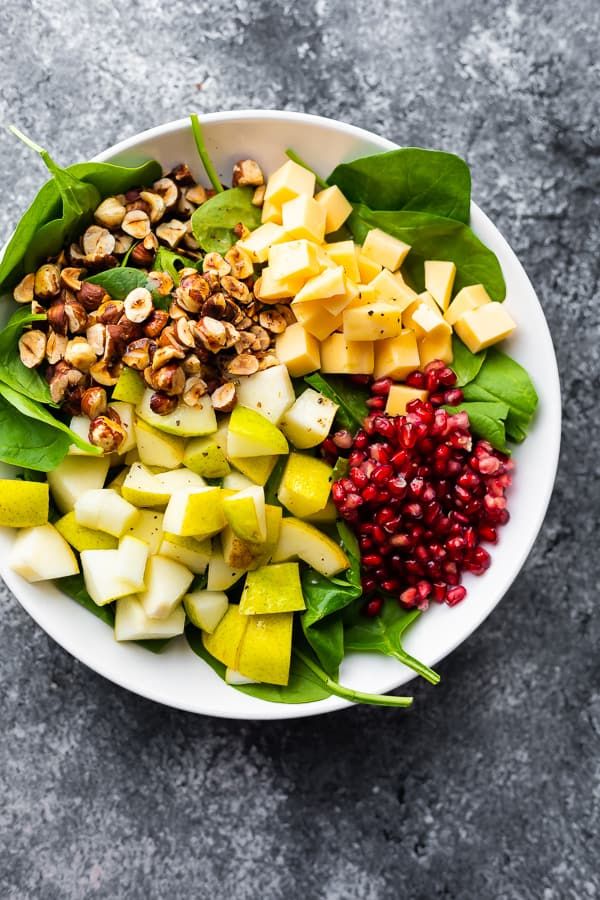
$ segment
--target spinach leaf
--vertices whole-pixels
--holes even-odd
[[[194,139],[198,153],[202,162],[207,175],[213,187],[218,194],[224,191],[224,190],[206,147],[202,130],[197,114],[192,114],[190,117]]]
[[[522,441],[526,436],[538,403],[538,397],[530,377],[524,368],[509,356],[494,348],[489,348],[485,361],[475,379],[463,388],[465,400],[490,402],[499,401],[507,405],[509,409],[506,421],[506,431],[508,436],[516,441]]]
[[[446,152],[416,148],[403,148],[358,159],[337,166],[327,180],[330,185],[336,184],[350,201],[364,204],[372,209],[381,210],[409,210],[430,213],[468,224],[470,219],[470,204],[471,180],[469,167],[460,157]]]
[[[0,263],[0,289],[14,286],[26,273],[23,263],[25,252],[30,246],[36,233],[42,225],[56,217],[60,210],[60,197],[54,181],[50,180],[40,190],[29,207],[20,220],[5,250]]]
[[[114,628],[115,613],[113,604],[108,604],[104,606],[98,606],[92,599],[86,589],[82,574],[78,574],[55,580],[55,584],[62,592],[82,606],[110,627]],[[159,653],[170,642],[171,638],[150,640],[142,640],[131,642],[141,646],[154,653]]]
[[[345,377],[328,375],[327,378],[318,372],[305,377],[306,383],[336,403],[339,407],[336,416],[336,421],[340,427],[354,432],[360,428],[364,419],[368,413],[368,408],[366,404],[369,394],[368,387],[355,384]]]
[[[429,213],[405,210],[399,211],[372,211],[366,205],[358,204],[347,222],[357,242],[362,243],[370,229],[379,228],[410,245],[411,249],[403,266],[405,276],[419,292],[424,289],[424,261],[433,259],[454,261],[457,270],[454,288],[457,292],[467,285],[482,283],[493,300],[502,301],[506,292],[502,271],[496,255],[482,243],[468,226],[458,221]]]
[[[21,361],[18,348],[18,342],[24,326],[36,322],[46,320],[46,314],[32,314],[27,306],[18,310],[13,314],[5,328],[0,333],[0,379],[14,389],[34,400],[56,406],[52,401],[48,384],[36,368],[27,368]]]
[[[510,454],[510,450],[506,444],[505,422],[509,412],[509,408],[506,404],[498,402],[467,402],[454,406],[445,406],[446,411],[451,414],[465,411],[468,415],[472,431],[481,438],[488,441],[494,447],[504,453]]]
[[[332,482],[339,480],[343,478],[347,475],[349,468],[349,463],[347,458],[340,456],[337,460],[333,468],[331,478]]]
[[[165,272],[170,275],[175,285],[178,285],[180,280],[180,270],[184,268],[197,268],[197,261],[170,250],[161,245],[158,250],[152,267],[154,271],[160,271]]]
[[[162,177],[162,167],[158,161],[149,159],[135,165],[127,166],[114,163],[100,162],[87,162],[77,163],[67,167],[67,171],[77,179],[95,186],[103,197],[124,193],[130,189],[136,187],[147,186]]]
[[[402,646],[402,638],[406,629],[421,615],[419,610],[403,610],[395,600],[390,598],[384,604],[381,615],[371,618],[364,617],[358,610],[352,610],[347,618],[344,639],[346,651],[375,651],[395,658],[409,667],[433,684],[437,684],[440,679],[439,675],[427,666],[407,653]]]
[[[196,209],[191,218],[194,236],[205,252],[217,252],[224,254],[237,240],[233,229],[240,222],[251,230],[261,225],[261,210],[252,204],[253,189],[249,187],[237,187],[218,193]]]
[[[62,432],[43,422],[35,422],[23,415],[0,395],[0,460],[7,463],[43,472],[51,471],[59,464],[67,453],[72,441]]]
[[[264,487],[265,497],[265,503],[272,505],[281,506],[278,498],[277,493],[287,461],[287,456],[279,456],[275,466]]]
[[[476,377],[482,366],[485,360],[487,351],[484,350],[476,354],[471,353],[462,341],[453,332],[452,339],[453,360],[451,367],[457,376],[456,387],[462,387],[470,382]]]
[[[158,292],[156,284],[145,272],[133,267],[119,266],[96,274],[85,280],[92,283],[101,285],[112,298],[118,300],[124,300],[131,291],[140,287],[146,287],[152,295],[154,304],[159,309],[168,309],[171,301],[169,296],[163,296]]]
[[[91,454],[98,455],[102,453],[101,449],[94,446],[85,441],[65,424],[52,416],[46,408],[37,402],[17,392],[7,385],[0,382],[0,394],[4,399],[23,415],[36,422],[45,424],[66,435],[69,439],[69,444],[73,443],[81,449]],[[21,463],[29,468],[40,468],[24,461]]]

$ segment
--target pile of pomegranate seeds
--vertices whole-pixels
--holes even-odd
[[[405,415],[390,417],[383,413],[392,379],[381,379],[371,384],[370,413],[353,440],[349,432],[339,432],[322,445],[323,454],[330,460],[348,452],[349,474],[332,485],[332,497],[340,516],[354,529],[360,545],[366,615],[376,616],[384,605],[380,592],[395,595],[403,607],[426,609],[431,600],[453,606],[465,598],[466,588],[459,583],[463,570],[480,576],[489,566],[492,558],[480,543],[497,541],[497,527],[509,521],[505,492],[510,484],[514,463],[484,440],[473,441],[466,412],[450,414],[440,405],[455,405],[462,401],[462,392],[455,387],[456,373],[439,361],[434,361],[422,372],[411,373],[405,383],[429,391],[429,401],[412,400]]]

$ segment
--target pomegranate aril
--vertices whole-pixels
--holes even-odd
[[[438,388],[440,383],[438,374],[436,370],[431,370],[426,373],[425,381],[425,385],[426,389],[430,392],[435,392]]]
[[[392,466],[388,464],[384,464],[375,468],[372,475],[372,480],[378,485],[385,485],[394,474],[394,470]]]
[[[497,539],[497,534],[496,530],[493,526],[489,525],[481,525],[479,528],[479,536],[481,540],[486,541],[492,543],[496,543]]]
[[[442,603],[445,601],[447,589],[446,585],[440,582],[434,582],[433,585],[433,599],[438,603]]]
[[[346,492],[343,487],[339,481],[333,483],[331,492],[333,501],[336,505],[343,502],[345,498]]]
[[[369,576],[361,578],[362,591],[366,594],[372,593],[376,589],[377,585],[375,578]]]
[[[425,374],[419,371],[412,371],[406,378],[406,384],[411,387],[419,389],[425,388]]]
[[[466,595],[466,590],[464,586],[458,585],[460,586],[453,587],[447,591],[445,602],[450,606],[453,606],[463,600]]]
[[[438,391],[434,391],[436,392],[431,393],[429,398],[431,403],[434,407],[438,407],[442,405],[445,401],[444,400],[445,396],[444,392]]]
[[[368,437],[366,433],[361,430],[356,435],[354,439],[354,448],[357,450],[364,450],[368,445]]]
[[[378,616],[381,612],[383,606],[383,602],[381,598],[373,598],[368,602],[364,608],[364,612],[367,617],[372,618]]]
[[[364,536],[359,537],[359,546],[361,551],[365,551],[373,549],[373,541],[370,537]]]
[[[371,392],[376,395],[382,395],[387,396],[393,384],[393,380],[387,377],[376,380],[371,387]]]
[[[353,443],[353,439],[352,435],[349,430],[344,429],[336,432],[333,436],[332,440],[334,444],[337,448],[344,449],[350,449]]]
[[[374,410],[378,410],[382,411],[385,407],[386,403],[385,397],[375,396],[367,399],[366,404],[369,409]]]
[[[378,554],[374,554],[370,553],[362,557],[362,561],[364,566],[368,568],[375,568],[381,565],[382,561],[382,557]]]
[[[443,404],[451,406],[457,406],[463,401],[464,397],[462,390],[458,389],[452,389],[445,392],[443,396]]]
[[[422,507],[419,503],[414,502],[405,504],[403,508],[403,513],[407,516],[414,518],[420,518],[423,512]]]
[[[387,487],[392,497],[400,498],[404,497],[407,491],[407,484],[405,479],[401,476],[397,476],[389,479],[387,483]]]
[[[417,592],[420,598],[423,599],[427,598],[432,592],[432,586],[427,580],[421,580],[416,586]]]
[[[400,603],[407,607],[414,607],[418,599],[418,594],[416,588],[409,588],[402,592],[399,597]]]
[[[389,593],[394,593],[398,591],[400,586],[400,582],[396,579],[387,579],[381,581],[381,589]]]
[[[378,493],[377,489],[372,485],[368,485],[362,492],[362,496],[365,502],[369,503],[377,499]]]
[[[439,369],[437,373],[440,384],[446,387],[451,387],[456,384],[457,378],[456,373],[450,368],[445,366],[441,369]]]

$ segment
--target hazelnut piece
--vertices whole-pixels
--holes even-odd
[[[254,270],[252,261],[248,253],[239,247],[234,245],[225,255],[225,259],[229,264],[231,268],[231,274],[237,279],[244,279],[253,275]]]
[[[34,291],[35,275],[31,273],[25,276],[15,287],[13,291],[13,297],[16,302],[24,304],[33,302],[34,296]]]
[[[153,264],[155,256],[155,251],[151,249],[147,249],[141,241],[133,249],[129,257],[129,262],[132,266],[140,268],[148,268]]]
[[[203,262],[203,272],[213,271],[219,278],[229,275],[231,271],[231,266],[218,252],[212,252],[205,255]]]
[[[81,398],[81,410],[84,415],[91,419],[95,418],[106,413],[107,407],[107,398],[106,391],[102,387],[95,386],[84,391]]]
[[[171,178],[165,177],[160,179],[153,184],[153,188],[156,193],[161,196],[167,209],[172,208],[177,203],[179,192],[176,184]]]
[[[175,410],[178,404],[177,398],[168,395],[162,392],[155,392],[150,399],[150,408],[155,414],[162,415],[167,415]]]
[[[174,219],[168,222],[165,222],[159,225],[156,230],[156,236],[163,242],[167,244],[174,249],[182,239],[186,232],[186,225],[178,220]]]
[[[145,211],[137,209],[133,209],[126,213],[121,225],[123,231],[136,239],[141,240],[149,234],[150,230],[150,219]]]
[[[72,288],[77,291],[77,299],[83,306],[87,312],[92,312],[98,309],[106,296],[104,288],[99,285],[87,281],[80,284],[80,289]],[[65,271],[69,271],[74,272],[79,270],[73,269],[68,270],[63,270],[62,276]]]
[[[245,159],[237,162],[233,168],[232,184],[234,187],[239,186],[260,186],[264,184],[264,177],[261,168],[255,160],[249,159]]]
[[[87,371],[97,360],[96,354],[88,342],[81,336],[69,341],[66,348],[64,356],[65,361],[80,371]]]
[[[153,379],[156,389],[171,396],[176,396],[182,394],[184,390],[186,381],[185,376],[181,367],[174,363],[169,363],[161,367],[158,371],[154,373]]]
[[[84,233],[82,239],[82,246],[85,256],[94,259],[102,258],[111,255],[115,246],[115,239],[108,229],[98,225],[92,225]]]
[[[154,309],[150,316],[144,324],[143,329],[145,335],[151,339],[159,336],[167,324],[169,318],[168,313],[164,310]]]
[[[60,270],[58,266],[54,264],[44,264],[35,272],[34,289],[35,296],[42,300],[50,300],[57,296],[60,292]]]
[[[25,331],[21,336],[18,343],[20,359],[27,368],[35,368],[43,361],[46,351],[46,335],[40,330],[32,329],[34,330]]]
[[[252,205],[259,207],[263,207],[266,190],[266,185],[257,186],[254,192],[252,199]]]
[[[147,203],[149,208],[149,214],[150,222],[154,224],[162,218],[166,209],[166,205],[163,198],[160,194],[149,191],[142,191],[140,195],[140,199]]]
[[[67,335],[59,334],[51,330],[47,338],[46,351],[46,360],[52,365],[54,365],[64,358],[68,341]]]
[[[102,449],[104,453],[111,453],[117,451],[125,438],[125,429],[111,418],[105,415],[100,415],[93,419],[90,424],[88,435],[90,443]]]
[[[207,383],[200,377],[196,375],[186,378],[183,395],[183,400],[185,404],[191,407],[199,405],[201,400],[207,393]]]
[[[115,229],[120,226],[126,213],[126,209],[123,203],[116,197],[109,197],[102,201],[95,211],[94,216],[95,221],[101,226],[111,229]]]
[[[124,301],[124,309],[125,315],[129,321],[139,324],[145,321],[151,315],[153,308],[152,295],[145,287],[140,287],[131,291],[126,297]]]
[[[211,395],[212,404],[215,410],[219,412],[231,412],[235,406],[237,401],[236,390],[236,385],[232,382],[225,382],[214,391]]]

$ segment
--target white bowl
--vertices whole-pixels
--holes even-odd
[[[509,245],[484,213],[472,203],[470,220],[475,233],[498,255],[507,284],[507,306],[519,327],[505,349],[529,370],[540,397],[539,412],[526,443],[515,449],[516,475],[510,497],[511,522],[502,530],[499,545],[492,549],[493,565],[483,577],[466,576],[467,599],[454,608],[434,605],[408,632],[405,649],[432,667],[451,652],[479,626],[506,593],[524,563],[540,529],[552,491],[558,459],[560,439],[560,393],[557,367],[549,330],[532,285]],[[249,697],[224,684],[200,657],[194,655],[183,638],[173,641],[162,655],[152,654],[137,646],[115,643],[111,630],[52,585],[27,583],[1,563],[0,571],[7,585],[36,622],[68,652],[108,679],[140,695],[182,710],[228,718],[277,719],[307,716],[338,710],[350,704],[335,697],[309,704],[293,705],[271,703]],[[279,111],[244,111],[209,114],[202,118],[208,149],[225,183],[229,180],[233,163],[246,155],[257,159],[267,173],[283,162],[285,148],[292,147],[324,177],[340,162],[396,147],[392,142],[361,129],[321,117]],[[177,162],[188,161],[198,179],[204,178],[187,118],[152,129],[118,144],[94,158],[99,161],[132,161],[140,157],[156,157],[167,170]],[[341,682],[357,689],[383,693],[408,683],[416,675],[394,659],[371,654],[352,654],[342,663]],[[13,536],[9,529],[0,529],[0,560],[5,561]],[[497,654],[511,652],[505,647],[497,647]]]

